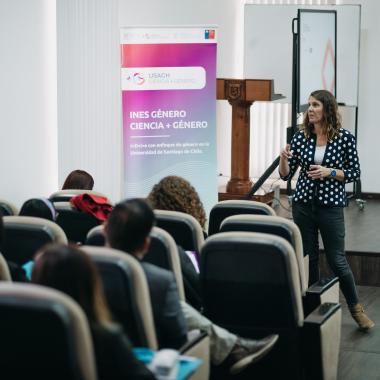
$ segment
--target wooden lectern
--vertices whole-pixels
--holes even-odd
[[[225,191],[219,191],[219,200],[236,199],[245,199],[245,194],[250,190],[253,185],[249,177],[250,125],[250,108],[254,101],[270,101],[283,98],[281,95],[274,94],[274,87],[273,80],[260,80],[248,79],[244,80],[232,79],[217,79],[217,100],[228,100],[232,107],[232,126],[231,159],[231,177],[227,184]],[[251,199],[269,203],[273,198],[273,191],[271,194],[259,195],[254,195]]]

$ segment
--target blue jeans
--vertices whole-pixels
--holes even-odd
[[[309,285],[318,281],[320,276],[319,271],[319,256],[318,231],[320,231],[328,264],[333,272],[339,279],[341,289],[346,299],[348,305],[352,305],[358,303],[358,297],[354,279],[351,269],[346,259],[344,241],[345,235],[344,211],[343,207],[324,207],[313,203],[307,204],[293,203],[293,219],[301,231],[304,253],[304,255],[309,255]]]

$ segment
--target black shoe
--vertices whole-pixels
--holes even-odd
[[[230,364],[231,362],[230,373],[234,375],[239,373],[252,364],[255,363],[265,356],[273,347],[277,341],[279,337],[278,335],[270,335],[262,339],[257,340],[238,338],[237,342],[229,355],[227,359]]]

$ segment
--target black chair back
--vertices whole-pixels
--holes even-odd
[[[204,314],[215,323],[240,336],[251,338],[258,338],[275,333],[280,334],[280,339],[270,356],[259,363],[249,373],[250,378],[262,378],[273,379],[280,378],[281,373],[290,374],[297,379],[301,379],[302,366],[300,364],[302,349],[300,342],[301,335],[300,331],[303,321],[302,299],[296,258],[289,243],[283,239],[271,235],[247,232],[226,232],[213,235],[207,239],[201,252],[201,270],[200,275],[203,293]]]
[[[2,253],[7,260],[12,261],[20,265],[22,265],[28,261],[33,259],[35,253],[47,243],[61,243],[66,244],[67,240],[65,235],[61,228],[56,224],[46,219],[40,218],[21,216],[8,216],[3,218],[4,224],[4,241],[2,249]]]
[[[0,199],[0,214],[3,216],[8,216],[17,215],[18,213],[18,209],[10,202]]]
[[[76,196],[82,194],[86,193],[105,197],[105,195],[96,191],[91,190],[77,189],[67,189],[65,190],[60,190],[55,192],[49,196],[49,200],[54,203],[57,202],[69,202],[71,198]]]
[[[210,213],[209,222],[208,235],[210,236],[218,232],[219,232],[222,221],[226,218],[233,215],[246,214],[269,215],[276,215],[273,209],[269,206],[263,203],[259,202],[244,200],[228,200],[219,202],[212,208]]]
[[[92,228],[87,234],[85,242],[85,245],[103,247],[106,243],[106,239],[103,225],[99,225]]]
[[[8,379],[19,379],[32,378],[46,380],[96,380],[96,371],[91,338],[87,320],[81,309],[72,299],[60,292],[40,286],[28,284],[10,284],[0,283],[0,334],[1,338],[0,351],[0,364],[1,378]]]
[[[289,227],[286,219],[279,217],[268,217],[251,218],[250,214],[248,218],[246,215],[236,215],[224,219],[220,227],[220,232],[245,232],[257,232],[270,234],[281,237],[288,241],[292,246],[295,250],[295,241],[294,230]]]
[[[154,227],[150,235],[151,243],[148,251],[143,260],[157,266],[170,271],[174,274],[176,281],[180,299],[185,300],[184,286],[179,255],[177,246],[174,240],[169,233],[162,229],[157,227]]]
[[[131,340],[134,346],[143,347],[157,348],[155,333],[151,311],[150,298],[145,276],[139,263],[134,258],[127,254],[110,248],[104,247],[83,246],[82,248],[87,252],[95,263],[101,276],[105,295],[112,314],[115,319],[123,328]]]
[[[301,294],[298,277],[294,280],[293,275],[298,276],[298,267],[293,250],[285,240],[271,235],[245,232],[226,232],[217,234],[207,239],[201,253],[201,279],[203,292],[205,313],[214,322],[235,330],[247,332],[251,329],[255,330],[260,327],[269,326],[279,328],[298,326],[302,309],[302,305],[297,297]],[[265,305],[264,311],[258,312],[258,306],[260,309]]]
[[[58,213],[56,223],[62,228],[66,235],[68,240],[74,243],[79,243],[83,244],[85,242],[88,232],[93,228],[101,224],[99,220],[92,216],[72,208],[70,203],[66,202],[59,202],[54,204]]]
[[[263,233],[278,236],[288,241],[293,248],[299,268],[300,281],[301,285],[301,290],[304,295],[307,290],[309,277],[308,268],[309,256],[304,256],[304,252],[302,242],[302,237],[299,229],[294,222],[282,217],[276,216],[250,215],[236,215],[228,217],[222,223],[220,230],[222,232],[242,231]],[[338,298],[333,300],[338,302]]]
[[[199,252],[204,241],[204,237],[202,228],[197,220],[190,215],[181,212],[162,210],[155,210],[156,222],[158,227],[168,232],[174,239],[177,245],[181,246],[185,250],[194,251]]]

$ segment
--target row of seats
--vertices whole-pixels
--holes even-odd
[[[259,337],[275,332],[280,333],[280,341],[269,361],[265,360],[254,368],[259,378],[275,378],[286,373],[294,378],[327,379],[335,379],[339,347],[339,341],[341,310],[338,302],[338,287],[336,279],[308,288],[307,269],[307,260],[302,253],[302,243],[298,228],[291,222],[273,215],[273,209],[268,215],[250,215],[243,209],[255,202],[226,201],[214,206],[225,216],[235,214],[225,219],[220,217],[218,232],[204,241],[200,226],[185,214],[156,210],[158,225],[169,230],[177,242],[186,240],[198,243],[192,248],[197,248],[201,254],[201,276],[205,314],[215,322],[242,336]],[[180,291],[180,295],[183,300],[183,284],[176,246],[170,235],[157,228],[151,233],[159,237],[160,254],[152,254],[155,263],[173,271]],[[105,283],[105,277],[115,281],[106,291],[113,313],[120,305],[120,299],[125,299],[126,294],[116,295],[123,283],[120,276],[115,275],[104,265],[102,277]],[[237,211],[232,207],[233,203],[242,207]],[[126,331],[133,336],[133,332],[125,326]],[[137,321],[133,330],[139,331]],[[160,215],[166,223],[160,224]],[[190,228],[183,228],[183,225],[194,225]],[[96,248],[91,247],[89,252]]]
[[[289,377],[303,379],[336,379],[340,338],[341,311],[339,301],[339,284],[337,278],[323,279],[317,283],[309,286],[308,269],[308,257],[303,254],[302,239],[298,227],[291,221],[274,215],[273,209],[267,210],[265,205],[239,201],[219,202],[210,213],[218,216],[216,224],[211,217],[209,232],[214,232],[205,241],[200,238],[200,227],[197,222],[188,217],[176,212],[156,210],[157,225],[171,233],[178,244],[182,245],[189,249],[197,249],[200,253],[204,314],[216,323],[240,335],[255,338],[272,333],[280,333],[280,342],[269,359],[259,363],[250,374],[255,373],[258,378],[278,378],[287,373]],[[193,245],[185,244],[193,241]]]
[[[49,198],[53,203],[58,213],[56,222],[64,231],[69,241],[84,244],[88,231],[101,223],[96,218],[76,210],[69,202],[71,198],[84,192],[95,195],[104,196],[103,194],[94,191],[74,190],[61,190],[52,194]],[[195,223],[195,219],[189,215],[181,213],[178,218],[182,219],[182,225],[172,224],[173,213],[160,210],[157,216],[159,225],[166,230],[176,229],[176,243],[187,250],[194,251],[199,251],[204,241],[204,233],[199,223]],[[273,209],[263,203],[247,201],[223,201],[214,206],[210,213],[208,233],[209,236],[219,231],[220,225],[223,219],[227,216],[237,214],[248,214],[275,215]],[[9,202],[0,199],[0,210],[4,216],[14,216],[18,214],[17,208]],[[179,227],[184,231],[178,231]]]
[[[216,222],[219,226],[219,231],[245,231],[270,233],[284,238],[293,246],[299,265],[299,272],[302,295],[308,295],[306,309],[311,310],[322,301],[338,302],[338,283],[336,278],[321,281],[308,289],[308,256],[303,257],[302,240],[299,230],[293,222],[273,215],[273,210],[264,204],[246,201],[226,201],[218,203],[212,210],[211,215],[217,215]],[[5,237],[4,241],[3,252],[6,258],[21,265],[32,259],[34,254],[40,247],[49,242],[67,243],[67,238],[61,228],[52,222],[31,217],[21,217],[13,216],[4,218]],[[172,211],[155,210],[158,226],[167,231],[175,239],[177,244],[188,250],[200,251],[204,243],[204,237],[199,223],[192,217],[186,214]],[[252,215],[256,210],[261,208],[261,213],[269,209],[272,215]],[[90,231],[87,235],[102,234],[101,225]],[[158,255],[150,255],[160,267],[167,267],[167,264],[159,262]],[[154,238],[152,247],[153,251],[158,251],[156,245],[160,239]],[[223,221],[223,218],[231,214],[233,215]]]
[[[27,375],[38,374],[38,378],[73,379],[95,379],[92,350],[86,319],[77,304],[61,293],[44,287],[28,284],[11,284],[2,281],[0,285],[0,332],[2,339],[0,354],[3,371],[14,367],[13,376],[19,375],[16,363],[22,362],[27,365]],[[131,256],[110,248],[83,246],[83,250],[94,260],[101,276],[107,301],[114,317],[121,324],[135,346],[146,347],[154,350],[158,348],[148,287],[145,276],[138,262]],[[196,334],[192,333],[191,338],[180,350],[181,354],[201,358],[203,362],[193,379],[207,379],[209,375],[209,338],[205,333],[199,332]],[[14,339],[18,333],[23,337],[22,344]],[[22,374],[25,367],[18,367]],[[41,368],[42,356],[44,364]],[[39,342],[37,349],[35,341]]]
[[[333,379],[337,370],[341,313],[340,304],[324,301],[330,297],[334,298],[337,288],[327,296],[322,296],[314,309],[309,312],[305,311],[303,304],[301,275],[303,268],[303,260],[298,260],[293,248],[287,240],[266,233],[232,232],[224,232],[207,239],[201,250],[201,274],[203,294],[204,312],[210,319],[236,333],[245,336],[255,338],[268,334],[272,331],[279,333],[282,338],[275,354],[266,365],[260,364],[253,369],[258,375],[273,378],[280,375],[277,371],[293,374],[295,378],[302,378],[308,372],[308,378]],[[160,251],[156,250],[152,255],[155,259],[155,263],[174,272],[181,294],[182,292],[182,277],[173,239],[159,228],[155,228],[155,234],[160,234],[163,245]],[[243,215],[243,223],[249,219],[263,221],[267,216]],[[239,215],[226,219],[222,224],[232,225],[238,221]],[[307,358],[303,357],[312,341],[314,354]],[[284,220],[285,225],[296,234],[293,223]],[[279,221],[283,218],[268,217],[269,221]],[[280,365],[273,368],[273,360]],[[329,351],[328,357],[322,357]]]
[[[85,193],[104,197],[104,195],[98,192],[91,190],[60,190],[50,195],[49,200],[53,203],[57,213],[56,223],[62,228],[66,235],[68,241],[82,244],[85,242],[88,231],[94,227],[100,224],[100,221],[88,214],[78,211],[71,205],[70,200],[73,197]],[[3,216],[18,216],[18,209],[10,202],[4,200],[0,200],[0,211]]]
[[[226,218],[221,222],[219,232],[208,238],[199,246],[201,261],[201,275],[204,311],[207,316],[216,323],[240,335],[255,338],[275,332],[280,334],[280,342],[270,360],[255,366],[254,370],[258,377],[275,378],[285,373],[302,380],[307,372],[307,379],[332,379],[336,378],[339,349],[341,312],[339,302],[339,287],[337,278],[327,279],[308,287],[308,258],[303,256],[302,241],[299,229],[294,223],[284,218],[271,215],[237,214]],[[158,225],[169,230],[177,242],[196,241],[200,227],[194,219],[178,212],[155,210]],[[180,267],[172,264],[164,248],[160,254],[154,251],[155,263],[176,273],[177,282],[182,286]],[[233,202],[228,202],[229,210]],[[223,203],[216,206],[222,209]]]
[[[105,195],[99,192],[92,190],[82,190],[70,189],[68,190],[60,190],[53,193],[49,196],[49,200],[54,203],[57,202],[69,202],[72,197],[85,193],[105,197]],[[19,210],[13,203],[3,199],[0,199],[0,211],[3,216],[7,216],[18,215]]]
[[[268,234],[245,232],[224,232],[216,234],[205,242],[201,252],[201,277],[203,288],[205,314],[217,323],[242,336],[257,337],[275,332],[280,334],[280,341],[269,360],[264,360],[254,367],[255,374],[261,378],[275,378],[280,374],[288,374],[297,379],[333,379],[337,369],[341,312],[339,304],[325,303],[308,315],[303,312],[298,263],[292,247],[285,239]],[[82,247],[93,259],[97,265],[103,281],[106,296],[113,314],[128,333],[135,345],[147,346],[153,349],[157,348],[148,290],[142,270],[134,258],[109,248]],[[207,338],[200,336],[192,348],[191,354],[204,358],[208,356]],[[0,316],[5,316],[10,324],[0,320],[0,324],[7,325],[9,329],[2,335],[11,337],[21,318],[21,314],[9,319],[6,311],[0,310]],[[35,318],[26,318],[35,324],[46,329],[45,318],[39,319],[41,326]],[[173,246],[173,239],[167,234],[163,233],[162,239],[168,239],[168,244]],[[208,378],[208,367],[203,368],[203,380]],[[28,315],[23,305],[22,310],[22,318]],[[180,270],[175,278],[181,282]],[[33,302],[33,313],[38,302]],[[25,299],[21,296],[21,304],[25,303]],[[13,301],[12,305],[17,307],[17,301]],[[176,262],[167,257],[169,263]],[[158,228],[155,233],[161,233]]]
[[[302,238],[298,227],[291,221],[276,215],[273,209],[265,204],[259,202],[236,200],[218,202],[212,209],[210,214],[209,237],[217,232],[240,231],[267,233],[282,237],[290,243],[294,250],[298,263],[301,288],[302,294],[308,296],[307,306],[308,310],[312,309],[318,304],[322,302],[338,302],[339,292],[339,286],[337,277],[323,279],[309,287],[309,257],[303,253]],[[176,243],[186,250],[200,252],[204,243],[204,237],[201,227],[197,221],[189,215],[173,211],[155,210],[157,222],[157,226],[165,230],[174,237]]]

